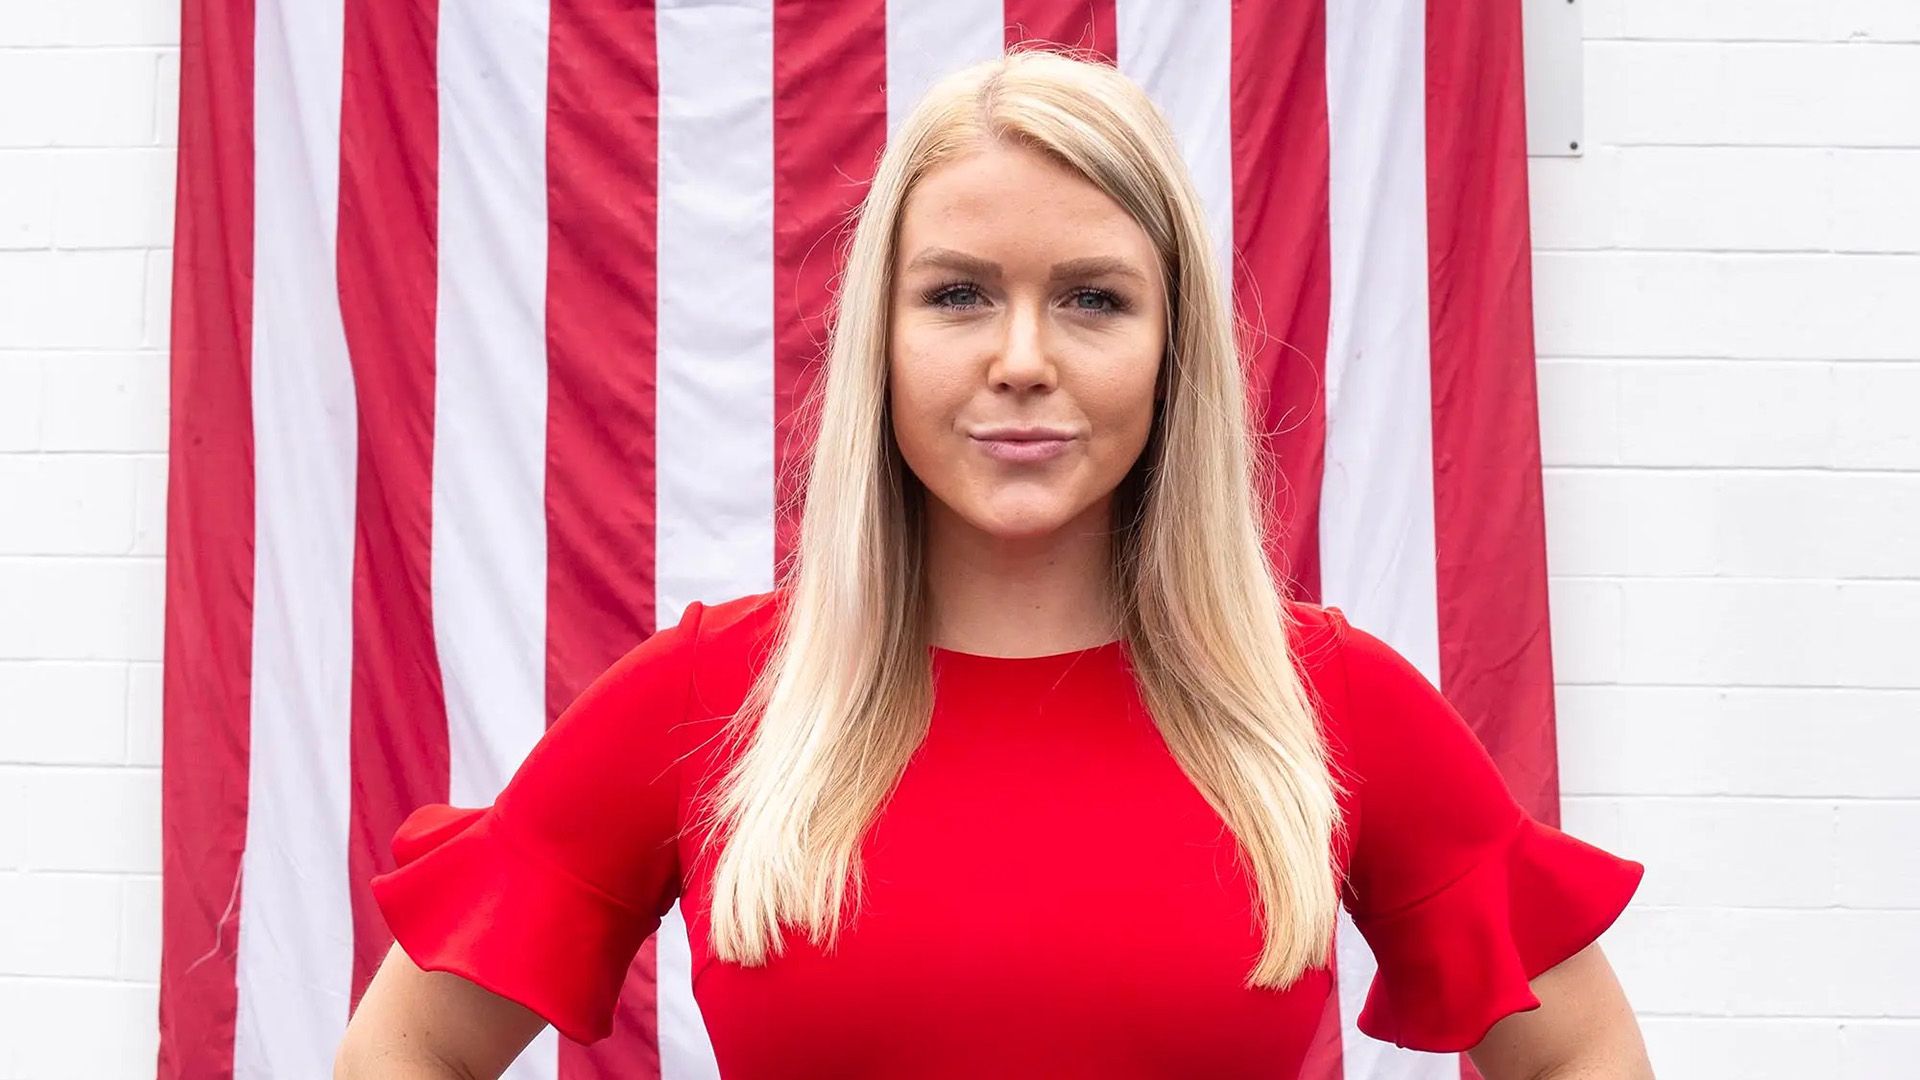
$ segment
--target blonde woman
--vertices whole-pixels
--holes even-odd
[[[629,961],[677,899],[690,929],[695,995],[725,1079],[934,1077],[1267,1078],[1295,1076],[1328,1007],[1337,912],[1346,905],[1380,964],[1357,1026],[1377,1038],[1428,1051],[1468,1051],[1488,1079],[1651,1076],[1634,1018],[1595,940],[1629,902],[1644,869],[1527,816],[1459,715],[1407,661],[1333,609],[1286,597],[1263,555],[1243,385],[1226,286],[1216,272],[1196,195],[1162,119],[1140,89],[1112,68],[1034,50],[961,71],[933,90],[890,141],[858,217],[839,299],[795,566],[775,590],[689,609],[605,672],[552,727],[490,808],[422,807],[395,837],[396,868],[373,886],[397,942],[359,1006],[340,1050],[337,1076],[497,1076],[546,1023],[581,1043],[606,1037]]]

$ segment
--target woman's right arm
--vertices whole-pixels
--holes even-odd
[[[613,1033],[618,1000],[635,955],[679,897],[679,731],[692,689],[695,643],[704,606],[696,600],[678,623],[650,636],[608,667],[546,729],[488,807],[430,803],[411,811],[392,837],[393,869],[373,876],[369,887],[396,945],[389,950],[350,1019],[336,1055],[336,1077],[498,1077],[547,1022],[576,1043],[591,1044]]]
[[[334,1063],[334,1080],[495,1080],[546,1025],[546,1021],[525,1006],[487,990],[456,974],[424,971],[396,944],[388,953],[349,1020]]]

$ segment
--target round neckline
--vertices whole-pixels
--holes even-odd
[[[1120,651],[1126,642],[1126,638],[1118,638],[1107,642],[1062,652],[1025,656],[996,656],[963,651],[936,645],[928,645],[930,652],[936,657],[976,664],[1024,666],[1042,666],[1061,663],[1098,654]]]

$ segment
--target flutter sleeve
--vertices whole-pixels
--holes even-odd
[[[544,733],[490,806],[475,809],[432,803],[406,817],[391,841],[396,867],[371,879],[371,891],[397,942],[420,968],[453,973],[527,1006],[575,1042],[591,1043],[611,1034],[615,1003],[632,959],[679,895],[677,727],[684,716],[702,605],[694,601],[678,624],[656,632],[597,677]]]
[[[1417,1050],[1452,1053],[1476,1046],[1499,1018],[1541,1006],[1528,982],[1596,940],[1624,910],[1644,875],[1644,866],[1588,844],[1534,818],[1518,803],[1492,759],[1459,713],[1417,668],[1378,638],[1346,622],[1337,608],[1329,608],[1345,673],[1349,737],[1360,775],[1358,820],[1343,901],[1378,963],[1356,1027],[1374,1038]]]

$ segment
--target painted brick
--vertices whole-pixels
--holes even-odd
[[[68,0],[64,3],[10,5],[0,17],[0,41],[13,46],[106,46],[178,44],[179,0]]]
[[[1592,684],[1571,686],[1563,678],[1556,695],[1562,788],[1565,795],[1668,795],[1920,799],[1920,705],[1920,691],[1815,688]]]
[[[1582,576],[1920,578],[1920,473],[1791,471],[1735,469],[1555,469],[1544,477],[1549,521],[1549,565],[1555,574]],[[1795,514],[1782,515],[1781,507],[1795,507]]]
[[[10,610],[33,613],[31,620],[15,616],[0,620],[0,657],[33,660],[160,660],[165,569],[160,560],[148,558],[84,558],[0,557],[0,596],[8,597]]]
[[[8,508],[0,520],[0,555],[125,554],[133,547],[133,510],[137,477],[135,460],[123,455],[52,454],[42,455],[0,454],[0,505]]]
[[[33,107],[0,109],[0,146],[148,146],[154,144],[159,50],[149,48],[54,48],[9,50],[6,64],[0,64],[0,101],[33,102]]]
[[[26,846],[26,868],[35,872],[52,871],[155,874],[159,872],[160,780],[159,769],[119,767],[0,766],[0,779],[19,788],[35,811]],[[102,932],[114,925],[110,920]]]
[[[176,155],[173,148],[68,150],[53,155],[53,245],[62,248],[118,248],[163,247],[171,245]]]
[[[165,452],[167,444],[168,400],[168,367],[165,355],[157,352],[91,353],[83,352],[48,355],[43,374],[44,409],[41,440],[44,449],[62,451]]]
[[[157,1054],[157,985],[94,980],[43,978],[0,980],[0,1014],[7,1015],[11,1038],[0,1041],[0,1075],[38,1080],[96,1080],[147,1075],[154,1071]]]
[[[0,701],[5,703],[6,719],[0,722],[0,762],[19,764],[120,764],[127,756],[127,711],[129,675],[126,663],[117,661],[69,662],[0,660]]]
[[[123,905],[123,882],[106,874],[32,873],[0,873],[0,909],[8,914],[0,923],[0,975],[115,977],[117,970],[117,935],[112,929],[119,921]]]
[[[1839,1025],[1826,1019],[1645,1016],[1640,1023],[1657,1076],[1684,1077],[1738,1077],[1742,1080],[1802,1080],[1806,1077],[1848,1077],[1893,1076],[1897,1073],[1835,1072],[1841,1054]]]
[[[1920,664],[1915,663],[1916,643],[1920,643],[1920,582],[1855,582],[1758,580],[1636,579],[1622,582],[1623,678],[1635,682],[1752,686],[1802,686],[1920,688]]]
[[[140,251],[0,251],[0,339],[15,347],[98,348],[134,348],[142,345],[146,258]]]

